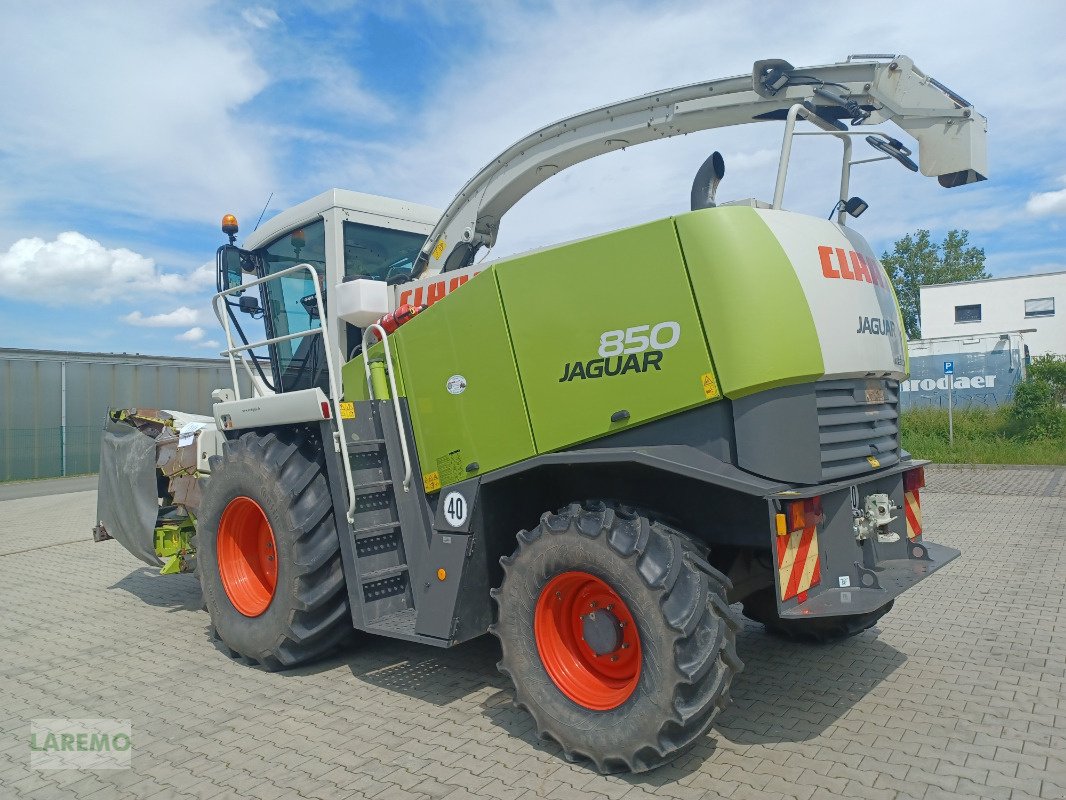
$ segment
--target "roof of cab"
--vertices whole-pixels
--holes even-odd
[[[420,224],[433,226],[442,213],[430,207],[403,201],[336,188],[327,191],[281,212],[267,221],[245,238],[244,247],[251,250],[258,249],[278,236],[319,219],[326,210],[336,207],[392,219],[405,220]]]

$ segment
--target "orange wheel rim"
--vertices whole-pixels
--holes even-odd
[[[271,527],[261,506],[249,497],[236,497],[228,504],[221,517],[217,538],[217,555],[219,571],[224,590],[234,607],[245,617],[258,617],[269,607],[275,593],[277,582],[277,560],[276,545]]]
[[[618,707],[630,697],[638,684],[641,668],[641,651],[639,635],[629,609],[619,596],[606,582],[591,574],[578,571],[567,571],[552,578],[541,592],[537,602],[534,619],[534,632],[539,655],[547,673],[560,691],[575,703],[590,710],[605,711]]]

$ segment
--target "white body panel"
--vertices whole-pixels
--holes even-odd
[[[329,406],[328,399],[321,389],[314,388],[266,396],[214,403],[214,419],[219,429],[230,430],[287,425],[300,422],[316,422],[330,417],[323,412],[323,405]]]
[[[342,320],[360,328],[364,328],[392,310],[390,288],[382,281],[366,279],[358,279],[340,283],[335,286],[331,298],[334,313]]]
[[[826,377],[891,377],[902,379],[905,374],[905,354],[902,327],[893,291],[882,267],[868,244],[858,233],[829,221],[814,225],[811,217],[786,211],[756,209],[792,262],[809,306],[821,346]],[[870,271],[871,281],[865,280],[863,266]]]

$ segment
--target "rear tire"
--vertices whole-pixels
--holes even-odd
[[[514,683],[516,704],[531,713],[539,735],[558,741],[568,761],[587,757],[601,773],[623,771],[644,772],[671,760],[698,741],[727,702],[730,683],[743,666],[735,651],[735,632],[739,626],[724,600],[730,581],[706,562],[699,547],[684,535],[629,510],[591,501],[583,506],[575,503],[557,514],[545,513],[534,531],[520,531],[515,555],[501,559],[505,579],[492,595],[498,606],[498,622],[489,629],[501,640],[502,658],[497,667]],[[591,613],[607,612],[607,626]]]
[[[303,429],[280,429],[265,433],[250,432],[223,444],[223,456],[212,458],[212,478],[206,486],[197,527],[197,565],[204,600],[211,617],[213,631],[227,653],[272,670],[288,668],[324,655],[353,632],[330,490],[318,437]]]
[[[775,588],[771,586],[749,595],[743,602],[743,615],[749,619],[764,625],[770,633],[797,641],[822,644],[844,640],[871,628],[893,608],[893,600],[870,613],[805,619],[782,619],[778,613]]]

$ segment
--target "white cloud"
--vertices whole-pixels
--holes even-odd
[[[216,340],[208,340],[197,343],[197,347],[219,351],[221,347],[220,342]]]
[[[199,316],[196,310],[185,306],[182,306],[172,311],[148,316],[144,316],[140,311],[135,311],[123,317],[124,321],[129,324],[142,327],[182,327],[197,322]]]
[[[258,29],[266,29],[280,21],[278,14],[273,9],[260,6],[254,6],[242,10],[241,15],[244,20],[249,24]]]
[[[197,342],[203,339],[205,331],[202,327],[196,326],[198,327],[193,327],[178,335],[175,338],[182,341],[191,342]]]
[[[1034,216],[1044,216],[1058,214],[1066,214],[1066,189],[1054,191],[1033,193],[1026,204],[1026,210]]]
[[[993,6],[968,6],[965,15],[952,3],[936,5],[911,0],[879,13],[861,5],[842,6],[804,37],[768,39],[765,31],[803,29],[809,12],[804,5],[716,3],[473,5],[467,11],[487,32],[484,45],[455,60],[426,94],[431,100],[394,141],[357,142],[324,161],[320,180],[443,207],[477,169],[521,136],[565,115],[656,89],[749,72],[755,58],[780,57],[799,65],[842,61],[849,52],[892,52],[902,46],[918,65],[972,101],[990,119],[990,181],[968,189],[946,190],[891,163],[857,167],[852,190],[871,203],[871,211],[856,225],[862,230],[885,230],[893,238],[946,215],[968,209],[1018,208],[1016,175],[1027,166],[1064,163],[1054,127],[1063,110],[1063,98],[1032,76],[1061,74],[1066,67],[1066,51],[1057,41],[1066,6],[1020,5],[1006,16]],[[691,177],[711,149],[723,150],[728,170],[717,197],[722,200],[752,196],[770,200],[782,126],[758,125],[711,131],[634,148],[589,161],[553,177],[519,203],[503,223],[495,256],[614,228],[687,209]],[[825,217],[832,205],[840,151],[809,139],[796,142],[785,201],[793,208]],[[1028,43],[1007,61],[986,58],[1006,41]],[[945,29],[968,47],[944,48]],[[468,114],[458,113],[455,104],[436,100],[461,97]],[[856,146],[857,159],[873,155],[861,141]],[[918,28],[907,20],[923,18]]]
[[[123,7],[120,12],[106,4],[76,4],[43,12],[41,8],[16,5],[6,9],[4,30],[5,76],[0,85],[0,129],[4,129],[5,177],[20,185],[20,201],[63,198],[64,204],[103,208],[159,220],[199,220],[229,207],[236,200],[253,205],[277,187],[269,126],[242,120],[241,109],[270,83],[250,43],[218,20],[218,10],[203,2]]]
[[[214,262],[206,262],[189,273],[184,279],[188,291],[209,290],[213,291],[216,287],[216,266]]]
[[[162,272],[156,266],[154,260],[125,248],[110,248],[74,230],[60,234],[50,243],[38,237],[18,239],[5,253],[0,253],[0,295],[20,300],[35,300],[49,305],[82,304],[88,301],[106,304],[115,299],[203,290],[204,266],[188,274]]]

